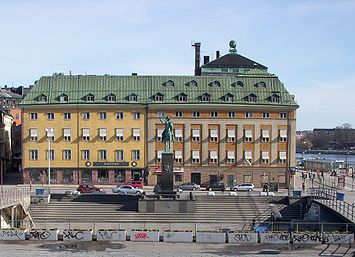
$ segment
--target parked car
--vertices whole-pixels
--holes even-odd
[[[115,193],[117,193],[123,195],[140,195],[144,194],[144,191],[142,189],[136,188],[130,185],[124,185],[120,186],[117,186],[113,188],[112,187],[112,192]]]
[[[130,185],[136,188],[143,188],[144,185],[142,181],[133,181],[133,180],[129,183],[126,184],[129,185]]]
[[[235,187],[231,187],[231,191],[253,191],[255,187],[252,183],[242,183],[242,184],[234,186]]]
[[[178,191],[179,189],[184,190],[191,190],[193,191],[198,190],[200,189],[200,185],[197,184],[192,182],[187,182],[189,183],[184,183],[180,185],[177,186]]]
[[[215,183],[211,185],[208,185],[208,187],[207,185],[206,190],[213,191],[225,191],[226,187],[224,183]]]
[[[104,189],[93,186],[95,185],[87,184],[81,184],[77,189],[78,192],[83,193],[91,193],[100,192],[104,192]]]

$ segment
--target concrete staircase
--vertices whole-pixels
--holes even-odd
[[[194,213],[176,213],[172,214],[166,213],[137,213],[139,197],[133,196],[105,195],[90,195],[68,196],[57,194],[52,194],[50,205],[31,205],[30,212],[35,223],[54,222],[60,223],[61,222],[124,222],[128,221],[157,222],[203,222],[230,223],[249,224],[253,218],[260,223],[270,218],[271,214],[270,207],[271,203],[277,205],[280,210],[284,209],[287,205],[282,203],[285,197],[283,196],[278,197],[244,196],[219,196],[196,195],[195,200],[195,207],[196,209]]]

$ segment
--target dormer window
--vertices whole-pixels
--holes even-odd
[[[256,84],[254,85],[258,88],[266,88],[266,83],[262,81],[261,81]]]
[[[106,99],[107,102],[115,102],[116,100],[116,96],[113,94],[111,94],[107,96]]]
[[[89,94],[85,97],[85,101],[88,102],[94,102],[94,96],[95,95]]]
[[[227,102],[234,102],[234,95],[229,93],[224,96],[224,101]]]
[[[220,87],[221,85],[219,81],[216,80],[212,82],[209,84],[211,87]]]
[[[280,103],[281,101],[281,99],[278,95],[274,94],[270,97],[270,101],[273,103]]]
[[[38,102],[47,102],[47,96],[43,94],[42,94],[38,96],[37,99]]]
[[[154,101],[159,102],[163,102],[164,99],[162,94],[161,93],[157,93],[154,97]]]
[[[133,94],[132,94],[128,96],[128,101],[132,102],[136,102],[137,100],[137,95]]]
[[[196,84],[198,83],[194,80],[191,81],[186,84],[186,85],[190,87],[197,87],[198,84]]]
[[[209,102],[211,98],[209,94],[206,93],[201,96],[201,101],[205,102]]]
[[[243,82],[239,81],[236,82],[231,85],[237,88],[243,88],[244,84],[243,86]]]
[[[165,82],[164,85],[168,87],[171,86],[173,87],[174,86],[174,82],[171,80],[169,80]]]
[[[257,98],[257,96],[253,94],[251,94],[247,96],[247,102],[256,102]]]
[[[68,96],[65,94],[63,94],[59,96],[59,101],[62,102],[68,102]]]
[[[178,102],[186,102],[187,100],[187,95],[183,93],[181,95],[180,93],[177,97]]]

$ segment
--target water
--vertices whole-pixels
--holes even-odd
[[[297,153],[296,155],[296,159],[306,159],[304,160],[311,159],[325,159],[329,160],[346,161],[346,159],[348,163],[355,164],[355,155],[334,154],[309,154],[307,153],[303,154],[301,153]]]

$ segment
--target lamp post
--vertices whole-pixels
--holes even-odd
[[[51,154],[50,149],[51,151],[50,145],[51,147],[50,141],[51,143],[51,138],[54,137],[54,129],[52,128],[46,128],[47,137],[48,145],[48,157],[47,155],[48,161],[48,194],[50,194],[50,184],[51,170]]]

